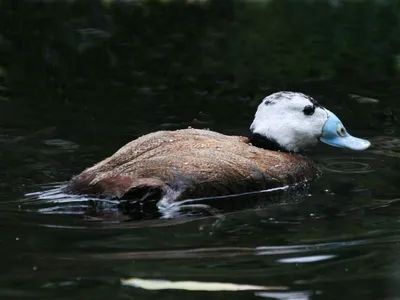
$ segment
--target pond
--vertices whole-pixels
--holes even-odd
[[[400,8],[397,1],[52,1],[0,1],[0,156],[2,167],[0,186],[0,299],[173,299],[179,297],[219,299],[396,299],[400,297],[399,281],[400,205],[400,135],[399,131],[400,65]],[[257,204],[226,209],[207,216],[190,215],[171,218],[132,217],[114,201],[98,200],[62,194],[58,188],[85,168],[111,154],[127,142],[141,135],[158,130],[185,128],[207,128],[227,134],[246,134],[257,106],[264,96],[279,90],[293,90],[309,94],[338,115],[351,133],[372,141],[372,147],[363,153],[320,145],[306,153],[319,165],[321,176],[305,191],[295,191],[279,201],[269,201],[268,195],[257,195]],[[132,278],[124,284],[121,280]]]

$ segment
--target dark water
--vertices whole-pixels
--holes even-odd
[[[104,2],[78,1],[0,1],[0,283],[0,299],[173,299],[178,297],[204,299],[399,299],[400,194],[399,74],[400,36],[400,7],[398,1],[268,1],[240,2],[216,1],[201,5],[195,4],[128,1]],[[263,205],[204,217],[182,217],[173,219],[127,220],[126,212],[115,203],[63,195],[56,189],[71,177],[138,136],[155,130],[193,127],[208,128],[229,134],[245,134],[258,103],[265,95],[284,88],[309,93],[339,116],[352,134],[368,138],[374,144],[368,151],[357,153],[321,145],[308,153],[318,164],[323,174],[306,193],[290,193],[280,202],[269,202],[266,194]],[[131,277],[147,280],[217,282],[277,287],[266,291],[183,291],[179,286],[174,290],[150,290],[149,283],[137,281],[139,287],[121,286],[120,279]]]

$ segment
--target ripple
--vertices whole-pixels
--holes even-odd
[[[218,247],[164,250],[140,251],[131,251],[108,253],[100,253],[84,255],[80,258],[84,260],[89,258],[103,260],[133,260],[137,261],[142,260],[172,260],[186,258],[184,259],[194,258],[198,259],[203,258],[229,258],[241,256],[265,256],[282,257],[277,258],[279,262],[284,263],[314,262],[322,261],[339,257],[335,254],[317,254],[313,255],[313,253],[320,253],[326,251],[330,252],[345,249],[356,248],[361,246],[375,244],[379,242],[382,243],[394,242],[391,239],[387,240],[383,239],[379,240],[373,239],[363,239],[365,240],[343,241],[299,245],[283,246],[268,246],[246,247]],[[300,258],[299,254],[305,254]]]
[[[384,162],[376,158],[372,157],[357,157],[357,159],[353,159],[348,157],[329,157],[331,158],[326,158],[319,161],[319,166],[325,171],[337,173],[355,174],[368,173],[374,172],[378,169],[376,165],[384,164]]]
[[[380,136],[371,140],[372,145],[373,143],[373,149],[370,151],[377,154],[382,155],[393,157],[400,157],[400,138],[398,138],[391,136]]]
[[[89,206],[89,202],[96,202],[95,208],[98,210],[114,211],[119,209],[117,208],[119,201],[115,200],[103,199],[81,195],[73,195],[65,193],[63,190],[65,183],[59,183],[57,184],[44,186],[40,187],[45,190],[25,194],[26,198],[22,200],[21,210],[29,212],[37,212],[43,214],[54,214],[77,215],[81,215],[86,214]]]
[[[72,152],[76,150],[80,147],[79,145],[67,140],[61,139],[48,139],[43,141],[45,145],[57,147],[63,150],[70,152]]]
[[[165,199],[161,199],[156,203],[147,205],[143,205],[138,201],[131,199],[128,201],[123,201],[116,199],[112,199],[93,197],[86,195],[78,195],[66,193],[64,189],[66,182],[37,186],[37,191],[26,193],[24,197],[16,201],[8,202],[8,204],[18,204],[19,211],[33,213],[37,213],[47,215],[80,215],[84,217],[86,221],[117,222],[129,220],[144,221],[152,218],[162,220],[181,218],[186,218],[190,219],[194,218],[213,217],[221,218],[224,214],[230,212],[230,207],[225,210],[223,202],[229,201],[232,204],[237,197],[238,199],[233,210],[239,210],[240,204],[244,197],[254,197],[254,207],[260,207],[260,203],[257,197],[262,194],[268,194],[275,197],[281,195],[290,198],[294,192],[297,200],[299,190],[308,186],[306,182],[291,186],[286,186],[258,191],[212,197],[203,197],[170,202]],[[251,202],[249,198],[247,204]]]

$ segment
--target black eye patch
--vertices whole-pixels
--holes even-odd
[[[306,116],[309,116],[314,114],[315,110],[315,106],[313,105],[308,105],[304,107],[303,112]]]

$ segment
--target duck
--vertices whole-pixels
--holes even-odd
[[[206,129],[197,129],[191,128],[153,132],[142,136],[126,144],[112,155],[84,170],[70,180],[65,189],[70,193],[118,199],[135,199],[139,201],[165,201],[172,203],[185,199],[201,197],[212,197],[252,192],[312,182],[319,176],[319,171],[315,163],[305,155],[304,151],[316,145],[319,141],[332,146],[358,151],[365,150],[372,144],[367,140],[350,135],[338,117],[311,97],[299,92],[279,91],[265,97],[258,106],[248,136],[227,135]]]

